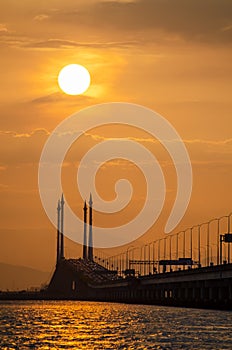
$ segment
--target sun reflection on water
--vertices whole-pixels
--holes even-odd
[[[232,349],[232,344],[230,336],[232,329],[231,323],[232,319],[232,314],[228,312],[186,309],[152,306],[86,302],[68,302],[9,302],[0,304],[0,349],[50,349],[97,349],[179,349]]]

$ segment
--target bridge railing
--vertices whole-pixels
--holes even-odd
[[[145,244],[142,246],[129,246],[125,251],[113,256],[105,256],[102,252],[98,252],[95,257],[96,261],[107,269],[118,271],[118,275],[125,276],[127,270],[134,269],[136,275],[146,275],[163,272],[164,268],[160,261],[165,261],[173,262],[165,265],[165,272],[189,268],[196,268],[227,263],[231,263],[231,245],[232,241],[231,224],[232,212],[230,214],[215,218],[208,221],[187,228],[181,231],[167,235],[164,237]],[[189,259],[195,262],[194,264],[179,264],[173,263],[180,259]]]

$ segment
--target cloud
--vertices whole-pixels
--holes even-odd
[[[232,24],[227,26],[226,26],[221,29],[223,31],[232,31]]]
[[[29,133],[18,133],[14,131],[0,131],[0,141],[2,146],[0,150],[1,167],[6,167],[11,165],[16,166],[20,164],[33,163],[37,163],[43,146],[49,134],[49,132],[45,129],[36,129]]]
[[[193,145],[201,145],[205,147],[226,147],[228,152],[229,150],[231,154],[232,152],[232,138],[228,138],[230,139],[219,140],[215,140],[197,139],[186,139],[182,141],[186,144]],[[148,137],[147,138],[131,137],[127,137],[126,139],[142,143],[147,143],[156,144],[160,142],[157,139]],[[112,140],[115,138],[111,137],[105,137],[101,135],[85,132],[85,136],[90,137],[94,140],[97,141],[101,141]],[[179,142],[179,140],[172,140],[174,141],[169,141],[172,142]]]
[[[11,130],[6,131],[4,130],[0,130],[0,136],[5,135],[7,135],[13,137],[32,137],[36,135],[49,135],[49,133],[47,129],[43,128],[36,128],[38,129],[34,129],[32,132],[28,133],[19,133],[15,131],[9,131]]]
[[[38,14],[40,15],[36,15],[33,19],[35,21],[39,21],[40,22],[48,19],[50,16],[46,14]]]
[[[8,33],[8,30],[5,24],[1,23],[0,24],[0,32],[1,34],[5,34]]]
[[[18,36],[13,35],[8,31],[4,31],[0,29],[0,36],[2,36],[2,40],[0,42],[1,46],[13,47],[29,49],[33,49],[44,50],[44,49],[51,50],[58,50],[56,49],[66,50],[76,48],[102,49],[110,49],[112,48],[125,49],[133,47],[139,44],[139,42],[135,40],[121,41],[108,41],[84,42],[80,42],[73,40],[69,40],[58,38],[54,38],[43,40],[34,40],[32,33],[32,37],[28,37],[17,35]]]
[[[34,99],[30,101],[33,104],[39,105],[48,104],[59,103],[65,102],[66,104],[67,99],[67,95],[64,94],[59,92],[58,92],[42,96]],[[86,102],[86,103],[93,100],[93,97],[88,96],[84,95],[79,95],[78,98],[78,102]],[[77,103],[76,96],[68,96],[69,98],[69,104],[71,104],[70,98],[74,97],[73,98],[73,102],[76,106]]]
[[[63,97],[62,94],[57,92],[58,93],[54,93],[47,95],[41,96],[30,101],[33,104],[41,104],[56,103],[60,101],[62,101]]]
[[[0,157],[1,161],[0,166],[0,170],[6,170],[10,166],[16,166],[28,164],[38,164],[43,146],[45,143],[50,133],[47,129],[35,129],[28,133],[20,133],[13,131],[0,131],[0,144],[1,142]],[[183,140],[188,150],[192,164],[195,164],[200,166],[211,165],[214,167],[223,167],[232,166],[232,139],[216,140],[192,139]],[[105,141],[112,140],[112,137],[106,137],[100,134],[88,132],[83,133],[83,139],[73,146],[69,154],[69,162],[79,162],[83,155],[80,150],[81,149],[86,148],[86,152],[93,147],[96,143]],[[159,143],[156,139],[148,137],[128,137],[127,139],[143,144],[146,147],[156,156],[163,165],[172,165],[172,162],[167,153],[162,151],[158,146]]]
[[[99,49],[114,48],[129,48],[145,44],[154,45],[158,43],[185,41],[205,43],[232,44],[232,0],[129,0],[131,1],[90,1],[82,2],[77,5],[75,1],[68,1],[60,5],[59,9],[43,11],[35,13],[33,19],[35,23],[27,37],[21,36],[19,30],[16,37],[5,39],[5,45],[24,48],[43,49],[60,49],[83,48]],[[5,24],[0,24],[0,34],[9,35],[8,29]],[[88,41],[90,31],[95,33],[95,37],[101,39]],[[35,35],[38,28],[41,36]],[[53,37],[49,36],[52,28]],[[80,33],[83,41],[79,41]],[[28,18],[24,19],[27,23]]]
[[[185,40],[192,40],[202,42],[230,43],[232,38],[232,30],[223,30],[223,28],[229,28],[232,24],[232,0],[140,0],[135,1],[124,2],[120,1],[103,1],[95,3],[80,9],[73,7],[72,11],[64,11],[54,14],[53,19],[61,22],[76,23],[90,27],[95,27],[96,31],[108,28],[115,29],[118,33],[123,32],[142,33],[144,41],[153,39],[169,37],[175,39],[179,37]],[[145,36],[145,32],[149,34],[150,38]]]
[[[30,42],[24,45],[23,46],[27,48],[50,49],[67,49],[76,47],[85,48],[112,48],[110,47],[116,48],[114,47],[121,48],[127,48],[131,46],[135,45],[138,43],[136,41],[132,41],[112,42],[78,42],[70,40],[54,39],[47,39],[49,40],[40,41],[36,41]]]

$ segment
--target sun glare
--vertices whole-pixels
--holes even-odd
[[[62,68],[58,76],[58,82],[59,86],[63,92],[69,95],[78,95],[84,93],[89,87],[91,79],[88,70],[84,67],[80,65],[76,64],[71,64]]]

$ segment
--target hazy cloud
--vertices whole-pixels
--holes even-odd
[[[29,133],[18,133],[14,131],[0,131],[0,142],[2,146],[0,150],[1,166],[5,167],[11,165],[16,166],[20,164],[31,163],[38,163],[42,147],[48,136],[49,132],[45,129],[36,129]]]
[[[35,21],[39,21],[40,22],[48,19],[50,16],[46,14],[38,14],[40,15],[36,15],[34,18]]]
[[[54,103],[65,102],[67,101],[67,97],[65,94],[58,92],[42,96],[32,100],[31,103],[34,104],[49,104]],[[89,96],[83,95],[79,95],[78,98],[78,102],[87,102],[92,100],[94,98]],[[74,98],[75,100],[73,103],[77,104],[76,97],[77,96],[73,96],[73,100]],[[68,96],[69,98],[69,104],[71,103],[70,98],[70,96]]]
[[[8,30],[5,24],[1,23],[0,24],[0,33],[7,33],[8,31]]]
[[[202,42],[231,42],[232,36],[232,30],[222,30],[228,28],[232,25],[232,4],[231,0],[156,0],[139,0],[134,2],[110,1],[104,1],[95,3],[88,7],[80,9],[74,8],[70,11],[63,11],[55,14],[53,19],[66,22],[84,24],[97,29],[104,29],[107,27],[115,28],[118,32],[123,31],[130,31],[134,32],[149,31],[160,35],[160,32],[179,36],[186,40],[194,40]],[[145,36],[144,40],[148,39]]]
[[[0,131],[0,142],[2,146],[0,150],[1,167],[5,170],[8,165],[13,165],[29,163],[38,163],[43,146],[50,133],[47,129],[36,129],[29,133],[18,133],[14,131]],[[213,165],[226,163],[227,164],[232,164],[232,139],[218,140],[219,141],[199,139],[189,139],[184,141],[190,154],[191,161],[196,164],[197,163],[202,165],[211,163]],[[90,133],[84,133],[85,143],[89,145],[90,148],[94,147],[95,141],[100,142],[110,140],[113,138],[108,138],[101,135]],[[146,138],[128,137],[127,139],[146,145],[150,144],[154,144],[153,152],[157,156],[156,152],[158,150],[156,146],[159,142],[155,139],[151,138]],[[79,161],[80,154],[74,149],[70,161]],[[161,158],[162,161],[167,161],[164,154]],[[94,142],[94,145],[91,141],[91,138]]]
[[[40,49],[44,48],[53,49],[62,49],[78,47],[82,48],[112,48],[110,47],[116,48],[114,47],[121,48],[126,48],[137,44],[137,42],[136,41],[114,42],[78,42],[70,40],[54,39],[48,39],[50,40],[40,41],[36,41],[25,44],[24,47],[32,48],[36,48]]]
[[[180,40],[207,43],[228,44],[232,43],[232,0],[150,0],[118,1],[88,1],[84,2],[68,1],[63,4],[59,4],[59,8],[43,10],[36,9],[31,20],[35,22],[27,38],[18,32],[18,37],[6,40],[7,46],[15,46],[42,49],[66,49],[79,47],[96,48],[126,48],[147,43],[161,43]],[[0,35],[9,34],[6,26],[3,22],[0,26]],[[95,31],[95,37],[102,38],[88,41],[88,31]],[[39,37],[35,33],[39,30],[43,32]],[[80,35],[86,41],[79,41]],[[27,24],[29,19],[27,14],[25,21]],[[48,35],[52,28],[53,35]]]

